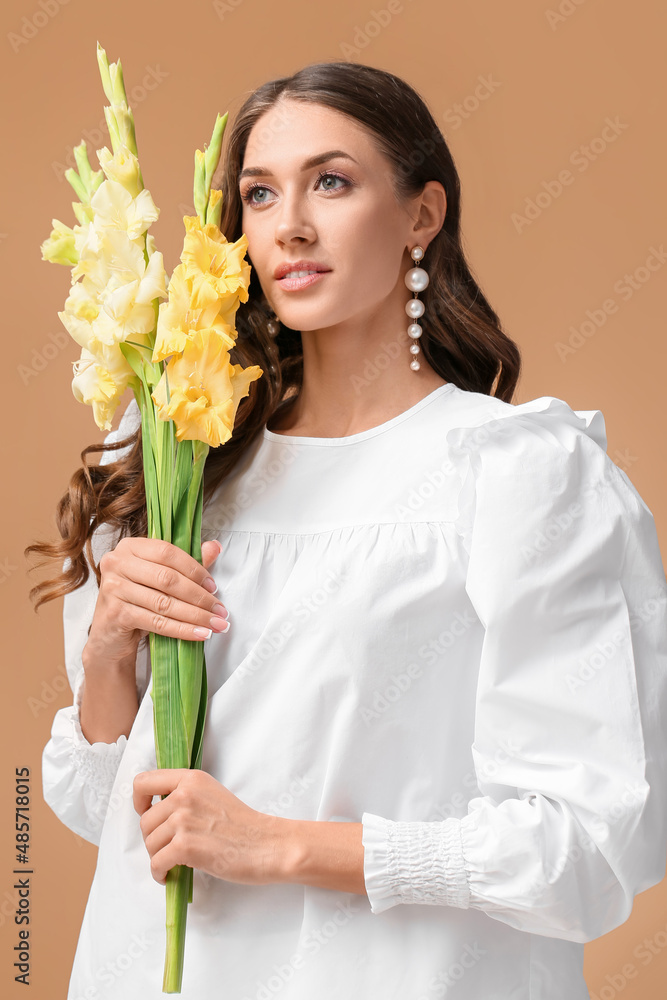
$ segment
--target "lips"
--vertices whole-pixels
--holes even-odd
[[[312,261],[301,260],[293,262],[285,262],[277,267],[274,272],[274,279],[279,280],[289,273],[302,271],[321,272],[327,272],[331,270],[326,265]]]

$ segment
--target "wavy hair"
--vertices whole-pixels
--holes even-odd
[[[242,236],[242,205],[238,183],[249,135],[262,116],[282,98],[322,105],[346,115],[365,128],[369,138],[389,162],[396,201],[418,196],[429,179],[442,182],[447,198],[446,216],[441,229],[428,246],[427,259],[430,282],[422,297],[426,307],[420,346],[427,363],[442,377],[465,390],[484,393],[510,402],[520,374],[521,362],[518,346],[504,333],[499,320],[471,272],[465,256],[460,228],[461,194],[459,177],[446,140],[423,99],[403,79],[375,67],[346,62],[325,62],[308,65],[292,75],[272,80],[250,93],[226,133],[218,185],[223,191],[221,230],[231,243]],[[90,562],[99,584],[102,576],[92,557],[91,537],[96,528],[105,523],[123,536],[147,534],[142,456],[141,429],[120,441],[90,445],[81,452],[82,468],[75,472],[57,507],[56,520],[61,542],[36,542],[24,550],[69,562],[57,578],[40,583],[29,592],[36,606],[72,591],[88,579]],[[204,475],[204,506],[278,408],[282,412],[299,394],[303,373],[302,334],[281,324],[277,336],[271,337],[266,326],[273,315],[253,269],[251,273],[248,302],[240,305],[236,316],[237,342],[229,353],[232,364],[259,365],[264,373],[239,404],[232,438],[223,446],[209,450]],[[89,466],[87,454],[126,448],[124,457]]]

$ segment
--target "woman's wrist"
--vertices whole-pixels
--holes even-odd
[[[309,885],[367,896],[364,877],[364,850],[362,842],[363,823],[358,822],[315,821],[294,820],[274,816],[273,833],[276,845],[276,881]]]
[[[137,652],[138,646],[123,655],[112,656],[103,648],[98,645],[95,638],[90,636],[82,651],[82,665],[86,674],[99,669],[107,673],[111,671],[122,675],[129,673],[134,676],[136,669]]]
[[[136,683],[136,654],[123,660],[111,661],[96,654],[94,646],[82,650],[82,660],[84,672],[80,697],[79,722],[84,737],[91,744],[97,742],[116,743],[121,735],[129,736],[139,705]]]

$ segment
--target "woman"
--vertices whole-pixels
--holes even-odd
[[[75,959],[68,997],[147,998],[162,995],[165,873],[178,862],[194,867],[182,996],[199,1000],[430,998],[446,995],[463,1000],[579,1000],[588,996],[582,973],[583,945],[625,922],[636,895],[665,876],[665,740],[659,720],[667,705],[664,576],[653,517],[629,479],[608,459],[603,415],[549,396],[513,405],[521,358],[468,269],[461,244],[459,179],[444,139],[422,100],[402,79],[368,66],[326,62],[266,84],[248,97],[227,137],[222,228],[230,241],[246,232],[253,269],[249,302],[239,310],[234,362],[265,370],[239,408],[233,438],[207,458],[203,566],[173,546],[145,537],[138,408],[132,400],[117,431],[107,435],[100,465],[78,472],[60,506],[65,604],[65,644],[74,705],[57,711],[43,761],[44,796],[65,825],[100,848]],[[206,642],[209,697],[202,770],[156,770],[146,639],[149,630]]]

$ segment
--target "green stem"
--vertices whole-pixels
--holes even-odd
[[[192,869],[183,865],[176,865],[167,873],[166,886],[167,917],[166,928],[166,950],[162,993],[181,993],[187,911],[192,879]]]

